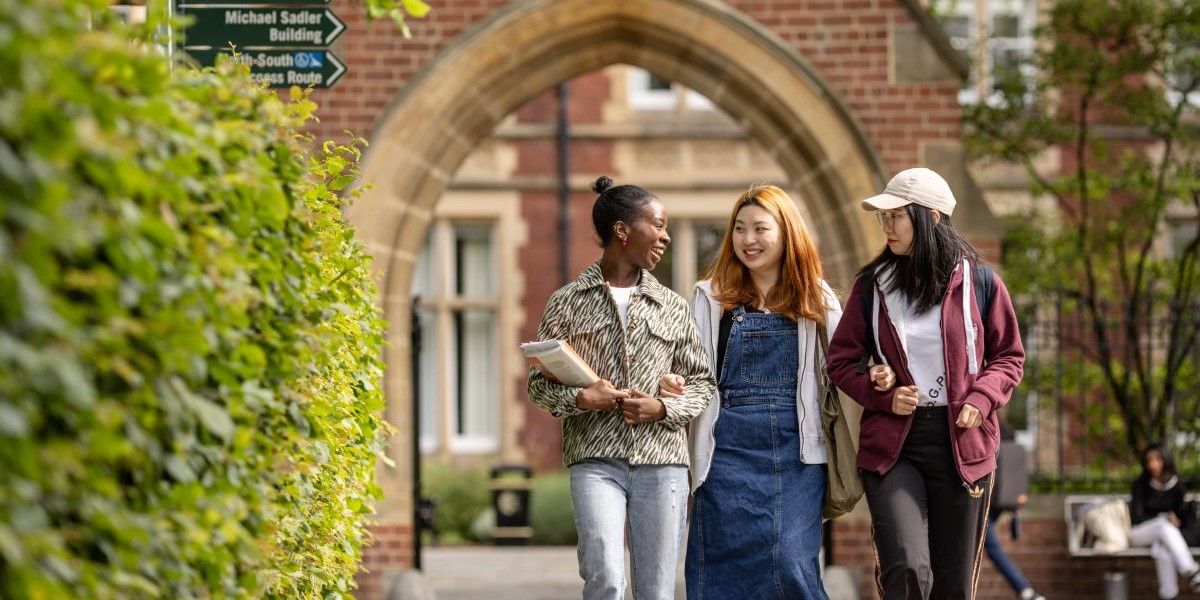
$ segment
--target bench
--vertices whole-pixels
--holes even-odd
[[[1125,558],[1150,557],[1150,548],[1132,546],[1120,552],[1099,552],[1091,547],[1094,540],[1082,525],[1082,516],[1091,508],[1108,500],[1121,499],[1127,503],[1131,500],[1129,494],[1108,494],[1106,495],[1067,495],[1064,502],[1064,508],[1068,540],[1068,549],[1070,557]],[[1185,498],[1190,501],[1200,500],[1200,493],[1189,493]],[[1190,547],[1192,555],[1200,556],[1200,547]]]

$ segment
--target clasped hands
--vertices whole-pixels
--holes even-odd
[[[914,385],[896,387],[893,397],[891,409],[894,414],[904,416],[912,414],[918,406],[918,387]],[[895,372],[888,365],[876,365],[871,367],[868,374],[877,391],[888,391],[896,384]],[[983,418],[979,410],[970,404],[963,406],[956,421],[957,426],[964,429],[976,427],[982,424]]]
[[[579,409],[604,411],[621,410],[622,420],[627,426],[658,421],[666,417],[665,405],[662,400],[635,389],[618,389],[607,379],[600,379],[591,385],[580,390],[576,397],[576,404]]]

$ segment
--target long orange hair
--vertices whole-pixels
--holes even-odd
[[[741,194],[732,210],[718,257],[708,274],[712,281],[716,298],[726,311],[741,305],[761,305],[771,311],[798,320],[802,318],[821,324],[825,323],[826,299],[820,285],[823,269],[818,252],[799,209],[787,193],[777,186],[757,184]],[[734,251],[732,237],[738,212],[747,205],[759,206],[772,214],[781,231],[782,252],[779,278],[762,303],[752,280],[750,271],[737,257]]]

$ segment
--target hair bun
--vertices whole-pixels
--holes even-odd
[[[613,181],[608,175],[601,175],[594,183],[592,187],[593,191],[600,195],[613,186]]]

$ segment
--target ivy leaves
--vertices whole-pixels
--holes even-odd
[[[366,537],[364,524],[379,493],[373,477],[385,434],[379,378],[383,328],[365,255],[341,216],[363,143],[315,145],[300,133],[316,106],[300,91],[285,99],[252,83],[243,69],[229,63],[201,72],[169,68],[163,57],[132,39],[153,39],[112,22],[103,0],[0,0],[0,190],[0,465],[0,597],[348,597]]]

